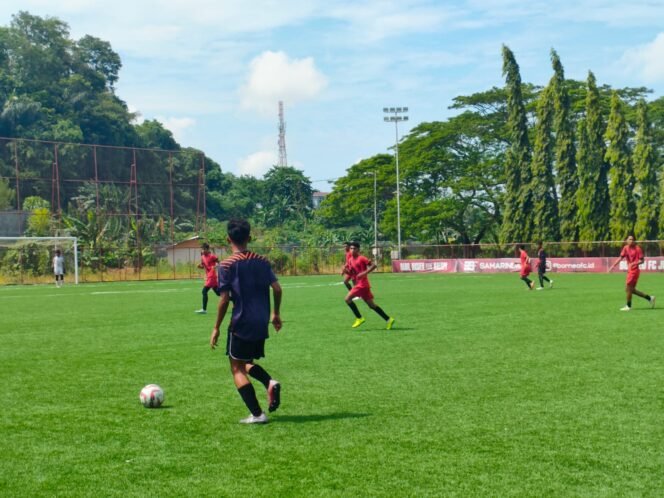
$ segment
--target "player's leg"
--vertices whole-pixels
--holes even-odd
[[[345,299],[346,304],[347,304],[355,316],[356,318],[353,324],[352,323],[352,328],[356,328],[360,326],[366,320],[362,316],[358,308],[353,299],[357,294],[358,290],[356,288],[352,288],[348,293]]]
[[[634,287],[633,290],[633,294],[634,294],[648,301],[654,309],[655,300],[655,297],[648,294],[642,292],[638,290]]]
[[[202,308],[199,310],[195,311],[195,313],[203,314],[207,313],[208,295],[210,288],[211,287],[204,286],[202,290]]]
[[[261,417],[263,413],[256,396],[255,390],[246,373],[246,362],[229,357],[230,361],[231,370],[236,388],[246,406],[254,419]],[[248,419],[244,419],[240,422],[250,423],[251,417]]]
[[[524,282],[528,288],[528,289],[532,290],[534,288],[534,284],[528,277],[524,275],[525,276],[521,276],[521,280],[524,281]]]
[[[344,273],[344,280],[343,282],[346,288],[350,291],[352,287],[351,283],[350,282],[351,278],[349,274],[348,273]]]
[[[248,362],[246,365],[246,370],[249,375],[263,384],[267,391],[268,399],[268,408],[270,412],[276,411],[280,404],[280,397],[281,385],[278,380],[273,379],[270,375],[262,366],[252,362]]]
[[[387,329],[390,330],[393,326],[395,319],[387,315],[381,307],[376,304],[373,298],[366,298],[364,299],[368,306],[378,314],[387,322]]]
[[[634,286],[628,283],[627,283],[625,287],[626,297],[626,306],[620,310],[626,311],[630,310],[632,305],[632,297],[634,289]]]

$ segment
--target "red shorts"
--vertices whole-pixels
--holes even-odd
[[[520,275],[522,277],[528,277],[531,272],[530,269],[524,269],[526,270],[521,270]]]
[[[627,275],[626,281],[626,285],[632,286],[635,287],[638,281],[640,274],[640,272],[628,272]]]
[[[217,276],[213,277],[208,277],[206,278],[204,286],[207,287],[211,288],[218,287],[218,281],[216,277]]]
[[[348,293],[353,297],[357,297],[361,298],[366,301],[367,300],[373,300],[374,297],[369,287],[360,287],[354,286]]]

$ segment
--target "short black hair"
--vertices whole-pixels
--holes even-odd
[[[244,244],[249,241],[251,227],[248,221],[243,219],[232,219],[228,221],[227,229],[227,233],[232,242],[239,244]]]
[[[202,245],[202,249],[205,250],[210,250],[210,245],[207,243],[203,243]]]
[[[525,245],[523,244],[519,244],[517,247],[522,250],[525,250]]]
[[[360,248],[360,243],[357,241],[351,241],[348,246]]]

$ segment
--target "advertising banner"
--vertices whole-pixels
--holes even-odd
[[[495,259],[444,259],[392,260],[392,272],[419,273],[500,273],[520,272],[520,262],[518,258],[497,258]],[[606,273],[617,258],[591,257],[577,257],[575,258],[548,258],[547,263],[547,272],[563,273],[576,272]],[[641,272],[664,272],[664,257],[647,257],[641,267]],[[627,261],[621,261],[613,270],[613,272],[627,272]],[[532,271],[537,272],[536,264],[537,260],[532,258]]]
[[[392,271],[395,272],[440,273],[455,273],[456,271],[457,260],[453,259],[442,259],[430,260],[423,259],[419,260],[392,260]]]

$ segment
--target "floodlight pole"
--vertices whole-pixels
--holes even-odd
[[[408,120],[408,116],[404,114],[408,112],[408,107],[389,107],[391,108],[384,107],[383,112],[387,115],[383,117],[385,122],[394,122],[395,126],[395,152],[397,199],[397,225],[398,247],[398,259],[401,259],[402,255],[400,209],[400,188],[399,165],[399,160],[398,145],[399,141],[398,128],[398,122]]]
[[[377,239],[377,173],[374,169],[373,173],[374,181],[374,247],[373,256],[376,257],[378,252]]]

